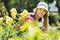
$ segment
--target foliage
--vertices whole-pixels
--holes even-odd
[[[60,38],[60,31],[56,30],[51,30],[53,31],[50,30],[46,32],[44,32],[36,25],[38,25],[38,21],[33,21],[33,22],[30,20],[28,18],[26,22],[24,19],[28,14],[28,12],[29,11],[25,10],[23,12],[22,11],[20,15],[14,7],[13,9],[12,7],[11,12],[12,16],[11,14],[12,17],[8,16],[10,15],[5,15],[2,17],[0,17],[0,39],[3,40],[59,40]],[[16,12],[16,16],[15,14]],[[23,15],[24,15],[24,16],[23,17]],[[13,18],[13,16],[14,16],[14,17]]]

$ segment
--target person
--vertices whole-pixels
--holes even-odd
[[[25,21],[28,21],[29,20],[33,22],[35,27],[37,24],[40,25],[42,25],[38,23],[40,19],[40,22],[42,18],[43,20],[43,25],[42,29],[43,31],[47,31],[48,29],[49,22],[48,18],[49,14],[48,7],[47,3],[43,2],[39,2],[36,8],[33,9],[34,13],[34,15],[29,15],[25,9],[23,12],[23,14],[26,13],[25,16]],[[38,21],[38,22],[37,23],[37,21]],[[35,25],[35,23],[36,23],[36,24]]]
[[[44,27],[43,30],[46,31],[48,30],[49,20],[48,19],[49,13],[48,8],[48,4],[44,2],[39,2],[36,8],[33,9],[34,13],[35,13],[34,16],[34,20],[38,20],[43,17],[44,21],[43,22]]]
[[[48,8],[48,4],[44,2],[39,2],[36,8],[33,9],[34,13],[34,15],[33,19],[38,21],[39,19],[43,18],[44,20],[43,19],[43,24],[44,28],[43,26],[43,31],[47,31],[48,29],[49,22],[48,18],[49,14]],[[30,17],[29,15],[30,19],[32,18]],[[28,18],[28,17],[27,16],[27,18]]]

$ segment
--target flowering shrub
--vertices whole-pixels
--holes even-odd
[[[11,12],[11,15],[14,19],[16,16],[17,12],[15,8],[12,8],[10,12]]]
[[[33,23],[30,19],[26,19],[28,21],[25,21],[25,18],[28,14],[28,11],[26,10],[25,9],[22,13],[18,14],[16,9],[14,8],[12,8],[10,12],[11,12],[11,17],[8,15],[4,15],[4,17],[0,17],[0,40],[60,40],[60,32],[55,30],[54,32],[54,30],[45,32],[41,31],[41,29],[37,26],[38,22],[39,21],[33,21]]]
[[[2,23],[3,22],[3,18],[1,17],[0,19],[0,23]]]

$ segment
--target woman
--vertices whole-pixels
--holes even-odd
[[[46,31],[48,30],[49,21],[48,23],[49,20],[48,19],[49,14],[47,13],[49,13],[48,10],[48,6],[45,2],[41,2],[39,3],[38,3],[37,7],[33,9],[34,13],[35,13],[33,18],[34,18],[34,20],[38,20],[37,21],[42,18],[44,19],[43,23],[44,27],[43,30]],[[32,18],[31,19],[30,15],[28,18],[27,16],[28,20],[29,18],[30,17],[30,18],[31,20]]]
[[[44,2],[40,2],[40,4],[39,2],[37,6],[34,10],[34,14],[35,12],[34,19],[35,20],[40,20],[38,19],[43,17],[44,21],[43,23],[44,27],[44,31],[47,31],[48,29],[49,22],[47,21],[49,21],[48,18],[49,15],[48,12],[49,14],[48,9],[48,5]]]
[[[43,20],[43,25],[44,26],[43,29],[42,29],[43,31],[47,31],[48,30],[48,24],[50,23],[48,22],[49,20],[48,20],[48,16],[49,14],[48,14],[48,5],[45,2],[40,2],[40,3],[38,3],[37,7],[34,9],[34,16],[33,17],[30,15],[26,11],[24,13],[27,13],[27,16],[25,16],[24,20],[25,19],[25,21],[29,20],[33,22],[34,26],[38,26],[39,24],[38,21],[39,21],[39,19],[43,18],[44,20]],[[38,25],[35,24],[36,22]],[[40,26],[42,25],[40,24]],[[26,14],[25,14],[26,15]]]

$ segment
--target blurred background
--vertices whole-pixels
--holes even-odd
[[[25,9],[29,11],[27,12],[29,12],[33,13],[33,9],[36,7],[39,2],[46,2],[48,4],[49,8],[49,15],[50,13],[49,18],[49,22],[51,26],[57,26],[55,27],[60,26],[60,16],[59,18],[60,14],[60,0],[0,0],[0,17],[3,16],[4,13],[9,13],[10,15],[10,9],[12,8],[16,8],[19,14],[20,13]]]

